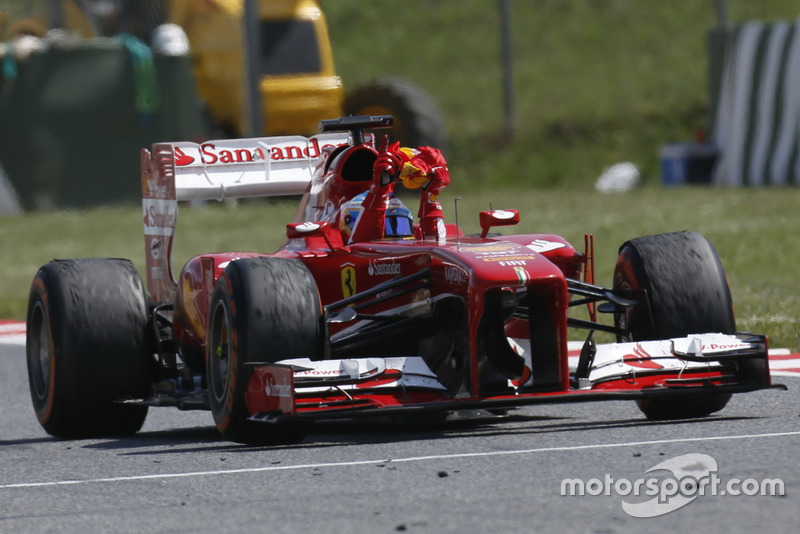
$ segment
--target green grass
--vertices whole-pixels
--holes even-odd
[[[572,189],[533,189],[472,192],[457,183],[442,195],[449,221],[453,221],[453,198],[459,194],[459,222],[466,233],[478,232],[477,211],[488,208],[519,208],[523,219],[514,232],[560,233],[582,250],[584,233],[594,233],[598,284],[610,284],[617,247],[627,239],[646,234],[683,230],[695,230],[705,235],[714,244],[726,268],[735,304],[739,329],[769,334],[772,345],[800,350],[800,295],[797,290],[796,271],[798,240],[800,233],[800,191],[783,189],[735,189],[646,187],[623,194],[602,195],[593,191]],[[59,212],[0,218],[0,297],[0,318],[24,318],[28,287],[39,266],[54,258],[98,256],[130,258],[143,274],[144,250],[140,209],[125,207],[76,212]],[[184,208],[180,211],[173,261],[177,269],[194,254],[217,251],[273,251],[282,243],[284,224],[292,218],[295,202],[278,201],[269,203],[244,203],[237,207],[215,203],[204,207]]]
[[[361,0],[322,0],[328,20],[337,66],[347,88],[383,74],[406,78],[426,89],[442,108],[450,134],[447,158],[465,182],[473,184],[525,184],[543,188],[591,183],[609,164],[630,160],[639,166],[646,181],[657,183],[660,179],[658,149],[665,142],[691,140],[697,130],[709,128],[707,33],[718,22],[714,0],[672,0],[665,2],[626,0],[529,0],[512,2],[512,35],[516,133],[510,141],[504,135],[498,4],[495,0],[412,0],[365,3]],[[728,0],[730,22],[765,20],[794,20],[798,13],[795,0]]]

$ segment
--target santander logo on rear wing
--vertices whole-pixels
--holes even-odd
[[[154,144],[151,151],[142,148],[140,156],[143,219],[146,250],[148,289],[153,300],[170,301],[176,289],[170,259],[179,201],[212,200],[249,197],[297,195],[306,191],[325,148],[351,142],[347,132],[330,132],[308,138],[301,136],[285,136],[208,141],[203,143],[179,142]]]
[[[164,148],[172,152],[172,165],[174,169],[175,194],[177,200],[218,200],[251,196],[270,196],[300,194],[305,191],[325,147],[340,145],[349,141],[349,133],[327,133],[308,138],[300,136],[289,136],[209,141],[203,143],[181,142],[153,145],[153,154]]]

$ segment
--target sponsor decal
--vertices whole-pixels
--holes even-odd
[[[461,268],[457,266],[453,265],[447,265],[445,268],[445,280],[452,283],[462,284],[467,282],[468,278],[467,273]]]
[[[257,366],[250,378],[245,398],[247,408],[250,413],[261,413],[280,412],[288,414],[294,414],[294,398],[293,373],[291,367],[263,366]]]
[[[713,343],[711,344],[702,346],[702,351],[705,353],[725,351],[745,350],[751,348],[752,344],[746,343],[717,344]]]
[[[154,237],[150,242],[150,254],[153,259],[158,260],[163,257],[163,240],[159,237]]]
[[[292,398],[293,394],[293,386],[289,381],[284,379],[283,381],[279,382],[273,374],[267,373],[265,377],[265,394],[270,397],[288,398]]]
[[[307,144],[278,144],[268,147],[266,155],[264,147],[242,147],[220,146],[210,141],[199,145],[199,150],[193,149],[191,151],[186,148],[174,147],[175,159],[176,166],[183,167],[198,165],[210,165],[251,163],[265,160],[269,158],[273,161],[296,160],[316,159],[320,157],[321,149],[330,145],[325,145],[321,147],[318,139],[312,137]]]
[[[340,272],[342,292],[345,298],[353,296],[356,292],[356,272],[353,264],[344,264]]]
[[[310,370],[299,371],[294,375],[298,377],[319,376],[339,376],[345,374],[342,370],[338,369],[308,369]]]
[[[527,260],[503,260],[498,262],[500,266],[523,266],[527,265]]]
[[[481,253],[488,253],[510,251],[520,248],[520,245],[509,243],[497,243],[495,244],[462,245],[463,248],[468,248],[470,252]]]
[[[368,274],[372,276],[379,275],[397,275],[401,274],[401,264],[392,259],[388,260],[370,260],[368,267]]]
[[[175,162],[176,166],[187,166],[192,164],[195,160],[195,158],[188,155],[181,149],[177,147],[174,147]]]
[[[505,262],[517,261],[522,262],[515,265],[521,266],[526,265],[526,260],[535,260],[536,256],[527,250],[526,247],[513,243],[496,243],[494,244],[486,244],[466,247],[470,252],[475,254],[481,261],[488,262],[504,262],[500,265],[511,266],[515,264]]]
[[[513,268],[520,284],[525,284],[531,279],[527,271],[524,267],[516,266]]]
[[[266,159],[263,151],[260,147],[255,149],[245,148],[232,149],[218,148],[213,144],[206,143],[200,146],[201,162],[206,165],[240,163],[248,163],[256,161],[262,161]]]
[[[508,255],[505,254],[501,255],[489,255],[481,257],[480,259],[485,262],[500,262],[515,261],[530,260],[534,260],[537,258],[533,255]]]
[[[145,198],[143,201],[143,215],[144,231],[145,235],[149,235],[172,236],[177,218],[177,201],[173,200],[159,199],[151,199]]]

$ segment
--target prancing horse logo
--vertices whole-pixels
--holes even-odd
[[[342,267],[341,274],[341,279],[343,296],[346,298],[353,296],[356,292],[356,272],[354,266],[351,264],[346,264]]]

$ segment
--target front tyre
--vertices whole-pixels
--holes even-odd
[[[63,438],[102,437],[133,434],[141,428],[147,413],[147,406],[123,404],[119,401],[142,398],[148,394],[155,366],[147,333],[148,315],[143,285],[131,262],[117,259],[76,259],[52,261],[39,270],[31,286],[27,316],[26,353],[30,391],[34,410],[41,425],[51,435]]]
[[[209,401],[216,426],[227,439],[242,443],[256,444],[299,441],[302,437],[301,429],[291,428],[274,429],[266,424],[248,420],[245,398],[250,374],[245,364],[249,362],[272,363],[283,359],[305,357],[319,360],[323,355],[324,331],[320,301],[315,281],[304,265],[298,261],[281,258],[264,257],[242,259],[232,262],[218,279],[210,304],[206,359]]]
[[[623,332],[619,341],[640,341],[671,338],[709,332],[735,334],[736,328],[731,295],[722,264],[713,246],[700,234],[693,232],[680,232],[646,236],[630,240],[621,246],[615,269],[613,287],[618,293],[645,290],[649,306],[635,306],[615,315],[616,326]],[[703,394],[684,398],[648,398],[636,402],[648,419],[662,419],[702,417],[723,409],[730,398],[731,394]]]

